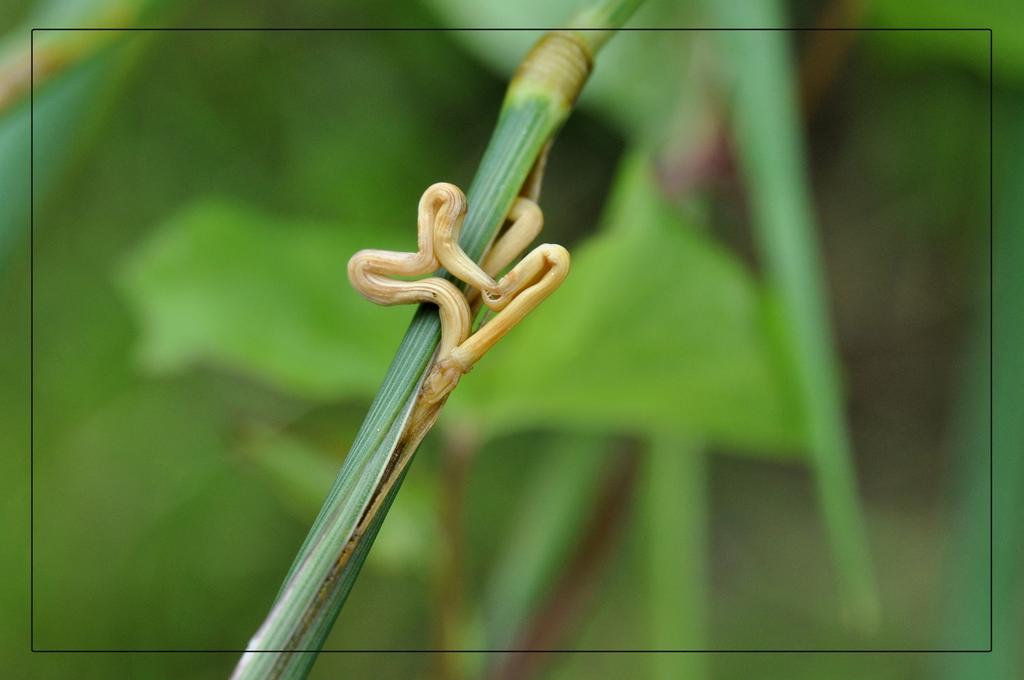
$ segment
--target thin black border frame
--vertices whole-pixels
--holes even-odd
[[[29,648],[32,653],[149,653],[163,654],[186,653],[242,654],[247,653],[415,653],[434,654],[457,653],[517,653],[538,654],[561,653],[666,653],[711,654],[947,653],[968,654],[991,653],[994,634],[994,444],[994,389],[993,385],[994,339],[994,183],[994,65],[993,32],[991,27],[812,27],[781,28],[727,27],[656,28],[652,27],[623,28],[619,31],[707,33],[759,31],[804,33],[853,32],[881,33],[892,32],[985,32],[988,36],[988,428],[988,649],[917,648],[905,649],[800,649],[610,649],[437,649],[433,648],[357,649],[113,649],[36,648],[35,533],[35,184],[35,46],[36,31],[98,32],[293,32],[384,32],[553,31],[550,27],[481,28],[291,27],[94,27],[33,27],[29,34]]]

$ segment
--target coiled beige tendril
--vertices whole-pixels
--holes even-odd
[[[441,324],[441,340],[436,358],[424,382],[421,394],[427,403],[436,403],[446,396],[481,357],[514,326],[558,287],[568,274],[570,258],[568,251],[560,245],[544,244],[532,250],[504,276],[497,280],[493,278],[516,258],[539,234],[543,225],[543,215],[538,205],[528,198],[518,197],[506,218],[512,223],[495,241],[479,266],[457,244],[467,205],[465,194],[452,183],[436,183],[425,191],[419,202],[417,227],[418,252],[410,253],[367,249],[358,252],[349,259],[348,272],[351,285],[366,298],[380,305],[431,303],[438,306]],[[497,313],[470,336],[473,316],[471,306],[478,292],[486,306]],[[411,281],[390,278],[397,276],[419,276],[431,273],[441,267],[471,287],[465,295],[450,281],[437,276]]]

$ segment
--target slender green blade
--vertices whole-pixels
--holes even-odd
[[[731,59],[733,81],[732,124],[742,169],[752,204],[755,232],[770,284],[778,294],[782,325],[791,352],[794,373],[805,416],[805,425],[816,476],[819,500],[832,549],[845,618],[854,626],[865,631],[877,626],[879,604],[862,510],[857,494],[855,474],[844,415],[838,368],[828,316],[826,291],[814,217],[808,192],[792,66],[785,31],[727,31],[722,34],[724,51]],[[781,10],[776,0],[711,2],[709,6],[722,25],[768,27],[782,25]]]
[[[1024,673],[1024,659],[1018,645],[1024,625],[1021,604],[1024,597],[1024,543],[1018,522],[1024,511],[1024,422],[1017,413],[1024,394],[1024,357],[1019,350],[1024,331],[1024,300],[1019,293],[1024,285],[1024,232],[1019,223],[1024,207],[1024,97],[1006,95],[994,112],[1000,143],[994,150],[994,213],[991,282],[986,276],[979,282],[986,294],[979,296],[982,308],[969,358],[969,375],[962,403],[958,480],[960,484],[954,539],[950,551],[953,584],[946,645],[951,648],[992,649],[991,654],[967,655],[936,667],[936,676],[951,680],[1015,678]],[[988,299],[990,281],[992,300]]]
[[[689,650],[705,648],[707,572],[707,458],[701,446],[677,437],[655,436],[650,444],[645,469],[643,504],[645,561],[648,566],[648,605],[651,648],[659,650]],[[651,677],[656,679],[685,678],[696,680],[709,677],[707,656],[700,654],[662,654],[650,655]]]
[[[28,231],[30,212],[30,179],[25,160],[32,151],[32,185],[37,206],[58,181],[66,165],[90,141],[89,134],[106,112],[105,104],[114,97],[149,37],[114,31],[60,31],[37,28],[116,25],[129,26],[170,4],[168,0],[90,0],[82,2],[44,2],[35,7],[25,23],[0,39],[0,177],[0,184],[5,190],[0,206],[0,263],[15,242]],[[30,64],[35,64],[35,73],[30,75]],[[30,85],[35,88],[30,105]]]

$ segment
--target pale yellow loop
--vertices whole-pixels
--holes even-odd
[[[510,225],[495,242],[479,266],[458,245],[459,232],[466,210],[466,200],[462,191],[452,184],[438,183],[429,187],[420,200],[418,218],[418,253],[371,250],[358,251],[349,261],[348,270],[351,283],[361,294],[377,304],[433,303],[439,307],[442,335],[437,357],[424,383],[422,395],[427,404],[442,400],[482,356],[514,326],[561,284],[569,270],[570,255],[562,246],[547,244],[536,247],[497,282],[492,278],[514,261],[543,228],[543,215],[538,205],[528,198],[518,197],[508,214]],[[484,303],[498,313],[473,335],[469,336],[472,320],[469,302],[482,291]],[[388,278],[392,276],[417,276],[434,271],[441,266],[471,287],[465,296],[450,282],[439,277],[408,281]]]
[[[483,290],[492,290],[496,288],[496,282],[474,261],[459,247],[459,239],[462,223],[466,210],[466,200],[462,191],[454,185],[445,183],[437,183],[429,188],[424,196],[433,192],[437,194],[442,206],[456,206],[460,209],[457,215],[447,212],[435,220],[434,225],[432,246],[436,257],[451,274],[475,288]]]
[[[351,257],[348,264],[348,276],[353,287],[369,300],[381,305],[391,305],[415,303],[430,303],[438,305],[442,329],[440,354],[448,354],[469,336],[472,320],[468,303],[456,286],[446,279],[435,277],[413,281],[406,281],[390,278],[396,276],[418,276],[431,273],[441,266],[434,249],[434,235],[440,228],[451,233],[453,223],[460,223],[466,207],[465,197],[458,188],[450,184],[439,183],[429,187],[420,199],[418,214],[418,250],[415,254],[381,250],[361,250]]]
[[[454,363],[467,371],[513,327],[555,290],[569,273],[570,257],[568,252],[563,246],[552,244],[542,244],[530,252],[498,283],[503,294],[501,311],[488,321],[475,333],[453,350],[449,356]]]
[[[521,197],[516,199],[507,217],[507,221],[511,222],[507,229],[498,236],[485,255],[480,267],[488,277],[494,277],[518,258],[528,245],[536,239],[543,227],[543,212],[533,200]],[[492,280],[492,285],[478,290],[471,287],[465,294],[471,308],[482,291],[486,305],[496,312],[507,304],[507,300],[503,299],[501,286]]]
[[[543,214],[539,206],[532,200],[520,197],[512,206],[508,218],[512,223],[508,228],[495,242],[484,258],[481,266],[488,275],[495,276],[516,259],[528,245],[536,239],[543,227]],[[501,311],[509,302],[510,298],[509,294],[515,287],[513,283],[518,275],[510,272],[490,289],[482,289],[484,303],[494,311]]]

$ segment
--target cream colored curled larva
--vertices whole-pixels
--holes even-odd
[[[543,215],[536,202],[524,197],[517,198],[508,215],[509,226],[495,241],[478,266],[457,244],[467,205],[465,195],[456,185],[437,182],[425,191],[419,202],[417,226],[418,250],[414,253],[366,249],[358,252],[349,259],[348,273],[351,284],[366,298],[380,305],[430,303],[438,306],[441,324],[441,339],[437,355],[423,388],[423,397],[428,403],[437,402],[449,393],[462,377],[495,343],[561,284],[568,273],[570,260],[569,252],[560,245],[542,244],[531,251],[497,282],[493,277],[512,262],[537,236],[543,227]],[[497,313],[471,336],[472,316],[470,301],[475,298],[478,290],[484,304]],[[434,272],[441,267],[470,286],[468,297],[448,280],[436,276],[410,281],[392,278],[398,276],[420,276]]]

